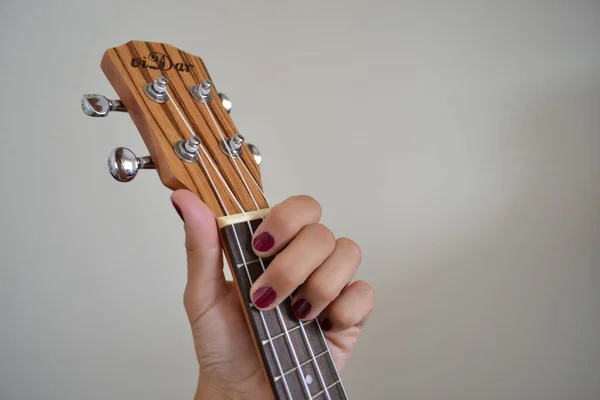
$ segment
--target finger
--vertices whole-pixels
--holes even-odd
[[[172,203],[184,221],[185,233],[185,245],[187,253],[188,279],[184,296],[184,303],[190,319],[194,319],[203,314],[226,289],[226,284],[222,266],[222,253],[215,219],[211,210],[192,192],[185,190],[177,190],[171,196]]]
[[[287,247],[277,255],[263,274],[254,283],[250,292],[253,303],[258,309],[271,309],[277,305],[286,298],[307,279],[310,274],[331,254],[335,245],[335,240],[331,231],[321,224],[312,224],[304,227]]]
[[[354,242],[347,238],[341,238],[336,241],[335,248],[333,252],[321,266],[316,269],[304,283],[294,297],[292,301],[292,312],[298,319],[309,320],[316,317],[336,298],[352,279],[358,268],[361,260],[361,251],[359,246]]]
[[[325,310],[322,314],[320,321],[321,328],[325,331],[341,331],[355,326],[362,327],[365,325],[368,318],[375,306],[375,299],[372,287],[367,283],[363,281],[355,281],[344,289],[341,293]]]
[[[272,208],[255,232],[253,236],[253,248],[256,254],[260,257],[268,257],[275,254],[286,246],[298,233],[303,227],[310,224],[319,222],[321,215],[321,207],[319,203],[311,197],[302,195],[291,197]]]

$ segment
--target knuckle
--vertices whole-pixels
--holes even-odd
[[[357,243],[347,237],[343,237],[336,240],[336,247],[352,255],[352,257],[360,263],[362,259],[362,251],[360,247]]]
[[[359,280],[359,281],[354,282],[353,286],[356,288],[355,290],[359,291],[361,298],[369,302],[374,308],[375,300],[375,294],[373,288],[367,282]]]
[[[300,212],[304,214],[308,213],[310,215],[314,214],[317,216],[316,220],[319,220],[321,216],[321,206],[316,200],[309,196],[305,195],[298,195],[289,198],[278,204],[273,207],[267,216],[265,220],[268,220],[269,225],[273,224],[283,227],[288,227],[293,226],[293,218],[289,217],[296,215]]]
[[[305,195],[298,195],[289,198],[274,206],[265,219],[271,230],[276,225],[276,230],[280,230],[284,232],[295,233],[302,228],[302,226],[311,221],[318,221],[321,219],[322,211],[321,205],[312,197]],[[303,218],[296,218],[301,215]]]
[[[284,226],[289,223],[289,219],[286,218],[286,214],[285,207],[282,206],[283,203],[280,203],[272,208],[265,218],[265,222],[266,220],[270,226]]]
[[[306,290],[307,294],[315,304],[319,304],[324,305],[328,304],[336,298],[339,293],[334,290],[330,285],[320,284],[316,284],[309,281],[307,284]]]
[[[274,266],[275,268],[270,267],[272,275],[270,276],[270,280],[278,282],[278,286],[290,291],[296,288],[301,285],[305,278],[301,269],[297,268],[284,268],[282,264]]]
[[[335,320],[335,324],[340,327],[346,327],[353,326],[356,322],[356,317],[352,310],[346,308],[340,307],[336,307],[332,309],[330,315]]]
[[[320,243],[334,244],[335,240],[334,234],[331,231],[331,230],[322,224],[318,223],[308,225],[304,228],[310,236]]]
[[[288,201],[296,207],[300,207],[304,209],[309,210],[313,212],[320,218],[322,214],[322,208],[320,204],[317,200],[310,196],[306,195],[297,195],[289,198],[285,201]]]

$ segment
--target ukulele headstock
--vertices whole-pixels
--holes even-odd
[[[201,59],[167,44],[132,40],[124,45],[108,49],[101,60],[101,68],[121,100],[112,100],[100,95],[83,95],[82,108],[85,114],[91,116],[105,116],[111,111],[127,111],[137,128],[150,153],[149,157],[136,158],[129,149],[117,148],[109,156],[109,170],[118,181],[130,181],[139,169],[155,167],[163,184],[173,190],[184,188],[196,193],[213,211],[216,217],[260,209],[269,208],[263,194],[259,168],[260,154],[254,145],[247,144],[230,117],[231,103],[227,97],[217,92],[214,83]]]

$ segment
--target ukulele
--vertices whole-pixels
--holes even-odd
[[[199,196],[213,211],[220,231],[221,245],[229,266],[248,327],[267,380],[276,399],[348,399],[347,395],[322,331],[317,320],[301,322],[292,315],[290,297],[274,310],[260,311],[253,306],[249,295],[252,284],[267,268],[271,260],[257,257],[252,250],[252,235],[270,209],[262,187],[259,167],[261,156],[257,148],[245,141],[230,117],[231,103],[225,95],[218,93],[202,60],[167,44],[138,41],[131,41],[123,45],[107,50],[101,61],[101,68],[120,98],[114,101],[96,93],[82,96],[81,108],[87,116],[103,117],[114,111],[128,112],[149,151],[149,156],[137,157],[127,148],[117,148],[110,153],[108,161],[109,171],[116,180],[126,182],[132,180],[140,169],[156,169],[163,184],[172,190],[187,189]]]

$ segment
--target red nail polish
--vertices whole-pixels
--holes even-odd
[[[292,307],[292,311],[295,317],[299,319],[302,319],[306,317],[310,311],[312,306],[311,305],[308,301],[304,299],[300,299],[294,303]]]
[[[276,292],[270,287],[263,287],[256,290],[252,297],[252,300],[255,306],[259,308],[265,308],[272,304],[276,297]]]
[[[273,247],[274,243],[274,239],[271,234],[268,233],[268,232],[264,232],[255,237],[253,241],[253,246],[257,251],[261,252],[265,252],[269,250]]]
[[[333,325],[329,318],[324,318],[321,322],[320,327],[321,325],[322,330],[327,331],[331,330],[333,326]]]
[[[173,206],[180,217],[183,222],[184,220],[183,215],[178,205],[173,201],[172,202]]]

